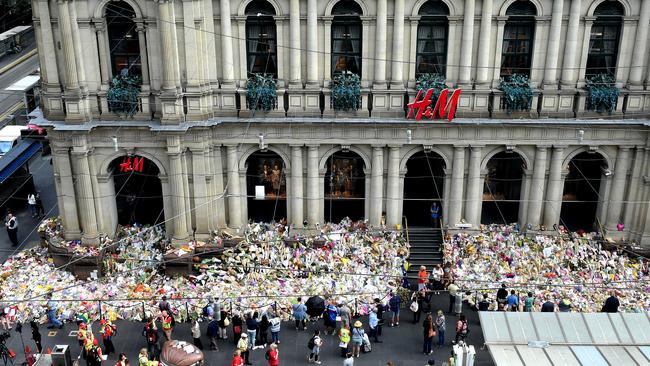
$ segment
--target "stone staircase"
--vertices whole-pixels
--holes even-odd
[[[443,247],[442,230],[428,227],[410,227],[408,230],[408,237],[410,245],[410,253],[409,262],[411,263],[408,273],[410,279],[417,278],[417,274],[420,266],[425,265],[429,273],[433,265],[438,264],[442,264],[443,260],[442,245]]]

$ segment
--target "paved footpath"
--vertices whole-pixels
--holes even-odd
[[[387,360],[392,360],[397,366],[425,366],[429,358],[434,358],[438,366],[450,355],[451,349],[450,342],[455,334],[454,330],[455,316],[447,316],[447,339],[445,348],[435,350],[432,356],[422,355],[422,324],[411,324],[412,313],[405,308],[400,326],[391,328],[384,326],[381,344],[373,343],[372,353],[362,355],[355,361],[355,365],[385,366]],[[307,342],[314,329],[323,329],[322,322],[309,324],[308,331],[296,331],[292,323],[282,323],[280,335],[280,364],[284,366],[307,365]],[[143,323],[127,321],[117,321],[118,333],[113,342],[118,352],[125,352],[133,365],[137,365],[137,352],[147,344],[141,334]],[[42,328],[44,349],[59,344],[70,344],[73,358],[79,355],[80,350],[74,336],[69,336],[70,332],[77,329],[76,324],[68,324],[62,330],[53,331],[48,337],[48,329]],[[483,338],[478,321],[478,313],[469,311],[467,314],[470,321],[469,343],[477,348],[477,357],[476,366],[494,365],[487,351],[481,351],[480,347],[483,343]],[[219,342],[220,351],[205,350],[206,366],[219,365],[230,365],[231,356],[235,346],[232,340],[231,326],[229,332],[230,340]],[[337,336],[324,336],[325,343],[321,355],[322,365],[342,365],[342,358],[339,357],[338,340]],[[173,335],[174,339],[192,341],[189,324],[178,324]],[[265,351],[261,349],[252,352],[251,361],[254,365],[267,365],[264,355]],[[433,309],[446,309],[448,296],[443,294],[433,298]],[[8,343],[18,354],[21,349],[19,334],[13,331]],[[23,338],[31,348],[35,349],[30,330],[27,326],[23,331]],[[116,355],[111,355],[105,365],[115,365]],[[20,353],[16,358],[17,365],[23,361],[24,356]],[[208,339],[204,336],[202,340],[205,347],[209,344]],[[206,323],[201,323],[202,333],[205,334]],[[96,337],[99,336],[96,324],[94,329]],[[363,318],[363,323],[367,328],[367,319]],[[83,361],[80,366],[86,366]]]

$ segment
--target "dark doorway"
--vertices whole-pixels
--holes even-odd
[[[443,158],[438,154],[434,152],[428,152],[422,151],[411,156],[407,162],[406,166],[407,170],[404,181],[403,215],[407,218],[409,227],[418,226],[432,226],[431,217],[431,207],[434,201],[437,203],[438,207],[442,207],[442,200],[444,192],[444,173],[445,163]],[[439,214],[444,214],[441,209]]]
[[[285,165],[283,160],[276,152],[258,150],[249,156],[247,160],[247,191],[248,213],[249,219],[258,222],[266,222],[279,221],[287,216],[286,197],[286,186]]]
[[[138,156],[127,156],[114,159],[109,168],[112,173],[115,192],[118,221],[119,225],[131,225],[135,224],[148,225],[153,225],[164,222],[164,207],[161,182],[159,176],[160,172],[156,164],[146,158]]]
[[[589,232],[597,229],[596,220],[596,214],[599,201],[599,194],[603,170],[608,169],[604,159],[600,154],[596,153],[583,152],[572,158],[568,165],[568,172],[565,179],[560,218],[560,223],[570,230],[573,231],[583,230]]]
[[[349,152],[338,151],[328,158],[326,165],[327,170],[324,181],[325,187],[325,193],[324,197],[325,201],[325,219],[329,222],[338,222],[347,217],[353,220],[360,220],[365,218],[365,182],[364,163],[362,158],[357,154],[353,152]]]
[[[518,218],[520,206],[522,180],[525,167],[525,162],[521,156],[515,152],[506,152],[505,151],[496,154],[489,160],[486,167],[487,171],[484,183],[483,199],[481,221],[482,224],[489,224],[496,223],[501,224],[518,222]]]

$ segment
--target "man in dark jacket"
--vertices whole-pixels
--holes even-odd
[[[384,317],[383,319],[384,313],[384,307],[380,299],[376,298],[374,299],[377,310],[378,325],[377,328],[377,335],[380,336],[382,335],[382,326],[384,323]]]
[[[617,313],[620,305],[620,303],[618,299],[614,290],[613,289],[610,293],[610,297],[607,298],[603,306],[601,311],[603,312],[610,313]]]
[[[210,349],[215,351],[219,351],[219,349],[217,343],[217,339],[219,335],[219,321],[213,318],[208,324],[207,331],[207,336],[209,337],[210,341]]]
[[[497,301],[500,304],[506,304],[508,295],[508,292],[506,288],[506,284],[504,283],[503,283],[501,288],[498,290],[496,295]]]

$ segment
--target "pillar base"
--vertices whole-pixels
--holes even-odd
[[[99,235],[97,234],[89,234],[83,233],[81,237],[81,242],[82,240],[83,245],[90,246],[98,246],[99,244]]]
[[[65,240],[71,241],[72,240],[80,240],[82,235],[81,231],[74,231],[66,230],[65,229],[63,237],[64,235]]]
[[[175,124],[179,123],[183,119],[182,104],[180,97],[174,89],[170,91],[166,91],[161,94],[159,98],[161,103],[161,115],[160,119],[162,124]]]
[[[192,238],[190,238],[189,234],[185,234],[185,236],[180,238],[174,237],[172,238],[171,242],[172,246],[178,247],[188,243],[188,241]]]

